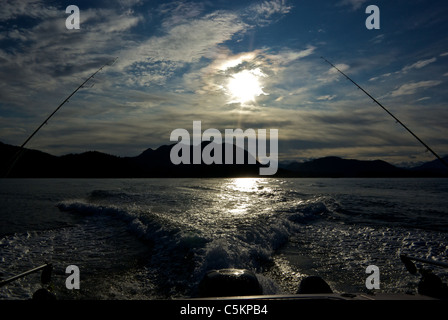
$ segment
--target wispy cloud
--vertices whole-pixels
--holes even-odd
[[[419,60],[411,64],[407,65],[403,67],[399,70],[394,72],[388,72],[375,77],[372,77],[368,80],[370,81],[383,80],[392,76],[401,76],[411,71],[421,69],[437,61],[437,57],[431,57],[433,58],[423,59]]]
[[[385,73],[369,79],[370,82],[381,81],[378,83],[383,83],[388,86],[392,85],[396,86],[397,82],[402,84],[391,91],[384,87],[388,92],[383,95],[382,98],[389,97],[393,97],[408,96],[416,93],[422,90],[440,85],[443,82],[439,80],[425,80],[417,81],[416,78],[421,75],[427,75],[427,73],[422,73],[423,69],[431,65],[436,63],[438,59],[435,57],[422,59],[406,65],[397,71]]]
[[[370,78],[369,81],[375,81],[381,78],[384,78],[389,77],[393,74],[389,72],[390,73],[386,73],[379,76]]]
[[[420,69],[438,60],[434,56],[433,58],[422,60],[420,60],[416,62],[411,65],[406,66],[400,71],[404,72],[407,72],[413,69]]]
[[[335,97],[336,99],[336,95],[323,95],[325,96],[320,96],[316,98],[316,100],[325,101],[330,101],[334,99]]]
[[[4,21],[13,20],[20,17],[29,17],[41,19],[43,18],[54,17],[57,9],[61,9],[50,5],[44,1],[38,0],[26,0],[20,1],[8,0],[4,0],[1,4],[2,9],[0,12],[0,21]]]
[[[269,18],[275,14],[284,14],[289,13],[289,12],[292,8],[292,6],[288,4],[286,0],[272,0],[270,1],[264,1],[258,4],[251,6],[250,10],[255,13],[260,17],[267,18]]]
[[[290,12],[293,7],[289,4],[287,0],[270,0],[268,1],[264,1],[251,5],[246,11],[245,17],[250,21],[252,21],[259,25],[267,25],[277,20],[286,14]]]
[[[340,77],[340,75],[339,71],[332,67],[330,67],[326,73],[322,77],[318,77],[318,81],[323,82],[321,83],[326,83],[334,81],[339,81]],[[350,66],[344,63],[339,63],[341,64],[337,64],[334,66],[343,72],[349,71],[350,67]]]
[[[385,34],[381,34],[376,36],[371,39],[370,38],[370,42],[375,43],[373,44],[378,44],[382,43],[385,39]]]
[[[434,80],[427,80],[429,81],[424,81],[408,83],[402,85],[397,89],[391,92],[390,96],[394,97],[406,95],[410,95],[416,93],[418,90],[433,87],[441,84],[443,82]]]
[[[157,10],[157,12],[164,17],[161,26],[166,29],[173,27],[173,26],[185,23],[194,18],[199,17],[202,15],[205,9],[205,4],[200,2],[173,1],[174,2],[163,3]]]
[[[297,50],[285,49],[278,53],[274,55],[270,55],[269,57],[275,60],[280,62],[282,64],[288,64],[293,61],[309,56],[313,54],[317,48],[314,46],[309,45],[306,49],[301,50]]]
[[[357,10],[368,0],[342,0],[337,4],[340,6],[350,6],[352,10]]]
[[[125,71],[132,71],[130,78],[131,83],[143,86],[153,84],[162,84],[179,68],[183,67],[185,64],[197,62],[202,58],[208,55],[222,43],[233,38],[237,33],[242,32],[247,28],[246,24],[241,21],[238,16],[232,13],[212,13],[199,18],[190,20],[176,25],[168,30],[163,35],[151,37],[143,42],[134,46],[128,48],[121,53],[122,58],[118,66]]]

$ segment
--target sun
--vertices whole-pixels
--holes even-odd
[[[250,102],[254,102],[256,98],[264,93],[263,88],[260,82],[260,79],[265,76],[259,68],[249,70],[243,70],[230,76],[230,78],[227,84],[227,89],[231,97],[231,103],[239,103],[243,105]]]

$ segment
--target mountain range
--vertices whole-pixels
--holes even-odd
[[[200,178],[213,177],[260,177],[259,170],[263,165],[258,162],[254,164],[184,164],[174,165],[170,159],[170,151],[174,145],[163,145],[156,149],[147,149],[137,156],[133,157],[120,157],[95,151],[90,151],[78,154],[69,154],[61,156],[56,156],[36,150],[26,149],[6,144],[0,142],[0,166],[2,170],[2,177],[61,178],[149,178],[156,177],[179,178],[196,177]],[[438,159],[412,168],[401,168],[381,160],[368,161],[364,160],[344,159],[337,157],[325,157],[303,162],[280,163],[277,172],[274,176],[260,176],[264,177],[448,177],[448,170]],[[250,156],[244,149],[245,163]],[[11,168],[15,158],[20,152],[21,155]],[[204,148],[209,142],[203,142],[201,147]],[[235,157],[237,147],[233,145]],[[448,162],[448,157],[443,158]]]

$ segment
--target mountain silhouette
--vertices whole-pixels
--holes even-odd
[[[225,144],[219,145],[214,145],[221,148],[222,155],[221,160],[221,164],[206,164],[201,160],[201,164],[193,164],[193,146],[189,146],[190,150],[189,164],[180,164],[176,165],[172,163],[170,158],[171,150],[175,144],[170,145],[165,145],[160,147],[155,150],[151,149],[146,150],[136,157],[130,158],[123,158],[127,163],[134,173],[144,177],[232,177],[255,176],[259,176],[259,168],[263,166],[255,160],[246,150],[243,150],[244,160],[244,164],[236,164],[237,147],[233,145],[233,164],[225,164]],[[204,148],[209,144],[215,144],[212,142],[202,142],[201,147],[201,155]],[[256,164],[249,164],[248,159],[253,159]]]
[[[297,162],[293,162],[284,168],[293,172],[298,176],[305,177],[402,177],[410,175],[408,170],[400,168],[381,160],[366,161],[350,159],[344,159],[337,157],[325,157],[301,163]]]
[[[56,156],[36,150],[24,149],[21,156],[10,170],[11,164],[15,156],[21,150],[19,147],[6,144],[0,142],[0,165],[2,169],[2,178],[8,170],[8,177],[56,178],[179,178],[196,177],[200,178],[213,177],[260,177],[259,170],[263,165],[256,161],[247,151],[243,150],[245,164],[236,164],[236,158],[237,146],[233,145],[233,164],[224,164],[225,144],[221,145],[222,155],[222,164],[181,164],[175,165],[171,162],[170,153],[175,144],[161,146],[156,149],[147,149],[137,156],[133,157],[120,157],[95,151],[90,151],[78,154],[69,154],[61,156]],[[326,157],[300,163],[296,161],[280,167],[274,177],[427,177],[448,177],[448,171],[438,159],[410,169],[400,168],[381,160],[365,161],[366,160],[345,159],[337,157]],[[193,163],[193,146],[190,146],[190,163]],[[209,144],[214,142],[202,142],[201,151]],[[248,164],[248,159],[253,159],[256,164]]]
[[[259,176],[259,168],[263,166],[259,163],[249,164],[248,159],[253,159],[247,151],[243,150],[244,164],[236,164],[237,147],[233,145],[233,164],[224,164],[224,145],[221,145],[222,151],[222,164],[214,164],[206,165],[201,160],[201,164],[184,164],[174,165],[170,158],[171,149],[174,145],[164,145],[154,150],[149,148],[136,157],[120,157],[95,151],[90,151],[79,154],[71,154],[60,156],[55,156],[35,150],[23,149],[22,154],[10,171],[8,168],[21,148],[5,144],[0,142],[0,164],[4,177],[8,170],[8,177],[45,177],[52,178],[56,177],[65,178],[129,178],[152,177],[240,177]],[[190,163],[193,163],[193,146],[190,146]],[[201,151],[204,147],[213,142],[202,142]]]
[[[412,171],[431,176],[431,175],[440,176],[438,175],[443,175],[448,176],[448,167],[445,166],[439,159],[435,159],[435,160],[428,162],[425,163],[421,165],[411,168]],[[443,160],[448,163],[448,156],[444,156]]]

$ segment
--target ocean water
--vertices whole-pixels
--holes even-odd
[[[52,288],[59,299],[109,299],[132,300],[189,298],[197,296],[197,285],[208,270],[233,267],[253,270],[262,285],[264,294],[294,294],[301,280],[308,275],[318,275],[325,279],[335,292],[366,292],[366,267],[376,265],[380,272],[380,292],[415,292],[419,278],[407,272],[399,259],[401,253],[448,262],[448,179],[302,179],[240,178],[233,179],[0,179],[0,277],[4,279],[47,262],[53,263]],[[0,288],[0,299],[29,299],[40,286],[40,274],[33,274]],[[68,290],[65,285],[68,265],[76,265],[80,271],[80,289]],[[443,277],[447,276],[447,270],[434,268],[434,272]]]

